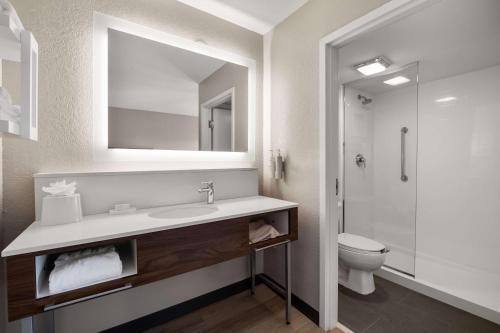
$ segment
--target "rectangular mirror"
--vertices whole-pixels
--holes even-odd
[[[107,89],[108,113],[108,149],[133,149],[235,152],[247,152],[249,148],[248,138],[249,102],[249,68],[233,63],[150,39],[108,28],[107,32],[108,50],[108,85]]]

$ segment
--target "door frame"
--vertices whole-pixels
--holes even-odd
[[[342,179],[341,170],[341,143],[339,139],[341,123],[340,119],[342,106],[341,87],[338,76],[338,49],[360,36],[404,17],[415,13],[442,0],[392,0],[361,17],[325,36],[319,42],[319,112],[320,170],[320,212],[320,285],[319,324],[325,330],[331,330],[337,325],[338,317],[338,225],[339,217],[338,194],[335,189],[340,186],[337,182]]]
[[[223,102],[230,97],[231,99],[231,151],[234,152],[235,150],[235,123],[236,105],[235,101],[236,95],[236,91],[235,86],[226,90],[205,102],[200,105],[199,126],[199,148],[201,151],[202,143],[202,114],[205,112],[209,112],[215,106]]]

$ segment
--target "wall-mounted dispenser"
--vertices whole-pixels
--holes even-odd
[[[274,179],[279,180],[284,178],[285,168],[285,160],[281,153],[280,149],[278,149],[276,154],[275,156],[271,150],[272,170],[274,178]]]

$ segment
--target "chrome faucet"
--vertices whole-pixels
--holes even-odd
[[[202,182],[203,185],[206,185],[206,187],[198,189],[198,193],[207,192],[207,204],[213,204],[214,202],[214,185],[213,181],[208,181],[206,182]]]

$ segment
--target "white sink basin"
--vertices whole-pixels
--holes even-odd
[[[210,214],[219,210],[216,206],[194,206],[192,207],[186,207],[168,208],[163,210],[150,213],[149,216],[153,218],[162,219],[170,219],[189,218],[201,216]]]

